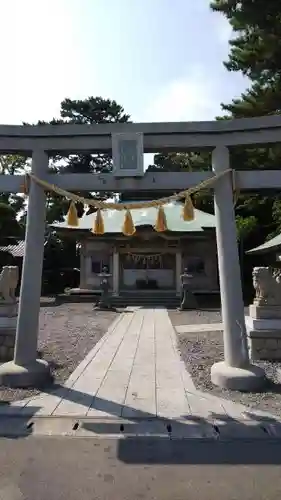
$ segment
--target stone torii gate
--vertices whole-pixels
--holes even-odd
[[[175,191],[189,188],[230,168],[228,147],[236,145],[257,145],[279,142],[281,135],[281,116],[209,122],[177,123],[125,124],[34,126],[0,126],[0,153],[22,153],[32,157],[32,173],[43,180],[69,191],[156,191]],[[213,365],[211,371],[212,383],[225,388],[241,390],[253,390],[261,387],[265,382],[264,371],[250,363],[246,343],[246,333],[233,200],[232,175],[225,174],[214,185],[217,244],[223,322],[224,326],[224,361]],[[38,327],[44,243],[46,200],[44,190],[32,179],[30,184],[25,247],[14,360],[0,366],[0,384],[25,387],[44,381],[50,375],[47,362],[37,359]],[[112,174],[52,174],[48,172],[49,156],[58,153],[67,154],[83,152],[109,152],[118,150],[118,141],[115,134],[128,134],[123,146],[132,146],[132,140],[136,139],[135,156],[130,154],[136,162],[131,171],[121,164]],[[139,159],[142,146],[144,152],[173,151],[183,152],[204,149],[212,150],[212,172],[189,172],[169,173],[141,172]],[[237,171],[235,177],[239,190],[281,188],[281,171]],[[0,176],[0,192],[21,192],[25,176]],[[117,154],[117,164],[121,160]]]

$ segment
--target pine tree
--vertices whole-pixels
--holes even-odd
[[[230,49],[228,60],[224,62],[225,67],[230,71],[240,72],[250,79],[250,87],[237,99],[233,99],[231,103],[222,104],[222,109],[227,112],[227,117],[238,118],[279,114],[281,110],[281,0],[212,0],[211,9],[224,15],[228,20],[234,32],[234,37],[229,41]],[[256,234],[258,243],[262,242],[266,236],[270,237],[281,231],[281,207],[280,196],[273,192],[273,196],[266,197],[262,195],[240,198],[238,206],[238,214],[243,217],[256,216],[260,231]],[[245,150],[244,148],[234,148],[232,152],[232,163],[235,168],[243,169],[279,169],[281,164],[281,143],[268,147]]]

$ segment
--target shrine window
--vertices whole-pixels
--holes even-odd
[[[199,257],[193,256],[195,257],[186,256],[183,260],[184,266],[190,273],[197,274],[205,274],[205,263],[203,259]]]
[[[91,262],[91,272],[94,274],[99,274],[101,273],[104,266],[106,266],[109,270],[109,259],[107,258],[102,259],[95,256],[96,257],[92,257]]]

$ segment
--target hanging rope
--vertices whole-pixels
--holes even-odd
[[[236,207],[240,193],[240,191],[237,187],[237,177],[236,172],[233,168],[232,173],[232,181],[233,199],[234,207]]]
[[[128,208],[129,210],[134,209],[157,207],[162,206],[171,202],[180,200],[196,192],[210,187],[215,184],[215,182],[225,175],[230,173],[233,169],[229,169],[208,179],[191,188],[179,192],[167,197],[160,198],[156,200],[133,203],[121,203],[105,202],[82,197],[71,192],[65,190],[53,184],[51,184],[39,178],[31,173],[25,174],[47,191],[51,191],[72,201],[92,206],[97,209],[102,209],[106,210],[108,209],[121,211]]]
[[[70,205],[66,220],[68,225],[74,227],[79,227],[79,221],[75,204],[80,203],[93,207],[97,210],[92,230],[95,235],[102,235],[105,231],[102,210],[116,210],[121,211],[125,210],[125,216],[122,231],[124,235],[131,236],[135,234],[136,230],[133,220],[132,215],[130,211],[136,209],[144,209],[153,207],[157,209],[157,216],[154,229],[158,232],[163,232],[168,229],[164,205],[176,201],[183,199],[185,200],[182,213],[182,217],[184,221],[192,221],[194,218],[194,208],[190,195],[201,190],[212,187],[222,176],[231,173],[232,175],[233,186],[235,191],[233,170],[229,169],[219,174],[215,175],[208,179],[191,188],[181,191],[170,196],[161,198],[156,200],[134,203],[119,203],[107,202],[86,198],[60,188],[41,179],[31,173],[26,174],[23,188],[25,192],[30,180],[31,179],[39,185],[46,191],[55,193],[70,200]]]

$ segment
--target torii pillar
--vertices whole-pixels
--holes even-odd
[[[13,361],[7,362],[0,366],[0,385],[4,385],[12,387],[27,387],[42,384],[50,375],[49,367],[47,362],[37,358],[37,348],[41,290],[43,260],[44,250],[45,217],[46,211],[46,198],[44,190],[31,179],[30,186],[25,241],[25,249],[23,265],[20,297],[14,356]],[[32,157],[32,173],[40,177],[44,176],[48,169],[48,156],[43,149],[33,151]]]
[[[216,223],[216,231],[219,273],[222,316],[224,331],[224,361],[216,363],[211,367],[211,380],[216,385],[230,390],[249,391],[260,389],[266,382],[264,371],[260,368],[250,363],[247,344],[242,287],[237,239],[235,216],[233,201],[233,191],[231,175],[226,174],[216,182],[214,200]],[[229,152],[227,147],[218,145],[212,153],[212,167],[215,174],[220,174],[230,168]]]

